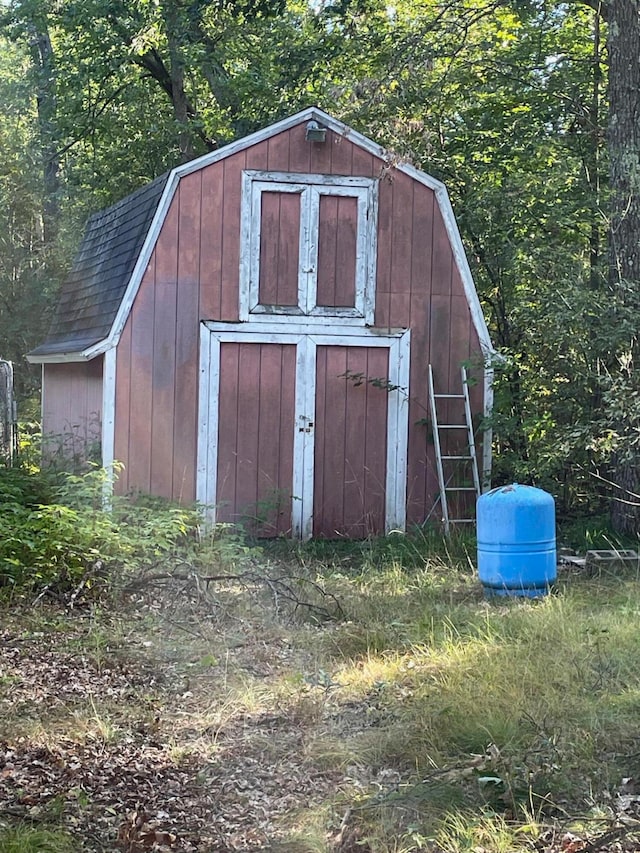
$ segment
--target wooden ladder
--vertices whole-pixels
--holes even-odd
[[[432,366],[429,364],[429,397],[433,434],[443,522],[445,534],[449,536],[452,524],[475,524],[475,518],[451,518],[449,512],[448,495],[453,493],[474,492],[477,499],[481,492],[469,396],[467,372],[464,366],[461,368],[462,394],[435,394]],[[441,447],[441,431],[464,430],[467,434],[467,453],[456,455],[443,455]],[[437,400],[464,400],[464,423],[439,423]],[[459,485],[457,479],[463,471],[467,476],[470,468],[474,485]]]

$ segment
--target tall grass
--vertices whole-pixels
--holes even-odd
[[[360,708],[362,726],[322,733],[308,747],[316,760],[342,767],[361,766],[369,778],[396,767],[404,782],[392,790],[358,794],[362,818],[379,850],[398,849],[399,836],[408,851],[428,842],[451,853],[483,847],[492,851],[524,849],[523,827],[530,826],[532,813],[542,820],[560,811],[584,815],[597,803],[606,810],[623,778],[640,772],[636,740],[640,732],[640,585],[632,574],[597,579],[573,574],[561,579],[555,592],[539,600],[517,599],[484,600],[464,542],[455,554],[425,547],[423,542],[405,543],[399,554],[390,543],[377,543],[357,568],[349,562],[347,549],[337,556],[325,544],[324,569],[318,563],[319,546],[315,545],[315,570],[340,598],[347,618],[322,638],[332,677],[341,687],[336,701],[346,708]]]

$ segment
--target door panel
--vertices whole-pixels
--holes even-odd
[[[365,379],[388,379],[388,348],[355,346],[318,346],[316,357],[316,417],[314,459],[314,536],[332,538],[339,536],[358,538],[385,533],[388,391]],[[345,378],[345,374],[360,376],[362,381]]]
[[[223,342],[220,346],[218,407],[217,520],[241,523],[255,535],[272,536],[288,533],[291,529],[291,493],[293,478],[293,446],[296,351],[295,345]]]
[[[263,192],[261,198],[259,289],[259,304],[263,306],[297,307],[298,300],[300,214],[300,197],[299,193]]]
[[[357,247],[358,199],[354,197],[321,194],[319,201],[317,291],[316,305],[323,307],[333,307],[356,308],[356,269]]]
[[[244,321],[270,315],[302,316],[321,326],[324,317],[352,319],[358,327],[373,323],[375,295],[377,182],[370,178],[270,173],[248,170],[243,173],[243,198],[241,215],[243,242],[240,260],[239,318]]]

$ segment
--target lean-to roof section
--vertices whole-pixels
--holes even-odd
[[[70,274],[62,288],[54,316],[46,340],[28,355],[31,361],[64,359],[65,355],[77,356],[108,337],[147,236],[161,197],[169,177],[168,172],[110,207],[90,216]]]

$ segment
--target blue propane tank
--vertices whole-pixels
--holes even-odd
[[[479,577],[487,595],[537,597],[546,594],[557,575],[555,523],[555,505],[553,497],[543,490],[530,486],[515,484],[497,488],[480,496],[477,502],[477,548]]]

